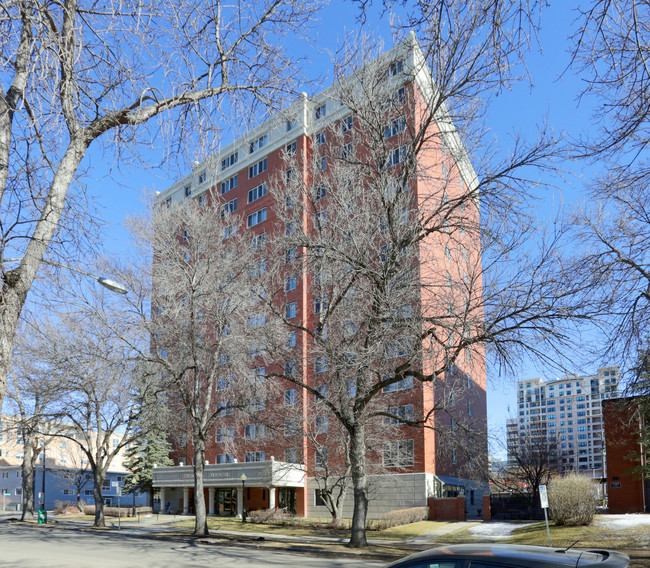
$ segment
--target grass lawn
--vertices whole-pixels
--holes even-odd
[[[280,525],[258,524],[250,522],[244,523],[232,518],[208,518],[208,526],[211,531],[218,530],[240,532],[253,532],[272,535],[277,534],[307,537],[311,536],[322,537],[342,538],[347,539],[349,535],[349,528],[334,529],[328,523],[321,520],[294,518],[291,525]],[[445,522],[427,521],[395,527],[381,531],[367,531],[367,539],[380,540],[404,540],[430,532],[449,524]],[[191,529],[195,526],[192,520],[178,522],[173,525],[181,529]]]
[[[578,541],[577,546],[581,548],[631,549],[650,548],[650,526],[641,526],[625,529],[596,524],[585,527],[574,527],[556,526],[552,521],[550,525],[551,541],[553,547],[567,547]],[[483,535],[473,534],[470,529],[462,530],[443,536],[444,542],[449,543],[483,542],[490,541],[505,543],[547,546],[548,540],[545,523],[541,522],[515,529],[509,538],[491,539]],[[606,515],[600,518],[607,519]]]

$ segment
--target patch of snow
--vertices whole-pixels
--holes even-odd
[[[515,529],[527,526],[535,523],[518,523],[492,522],[490,523],[484,523],[474,526],[469,529],[473,536],[482,537],[488,537],[494,539],[503,539],[508,538]]]
[[[595,523],[596,525],[605,526],[618,529],[624,529],[647,526],[650,526],[650,514],[621,514],[619,515],[600,515],[596,517]]]

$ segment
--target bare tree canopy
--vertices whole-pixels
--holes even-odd
[[[0,303],[0,402],[3,395],[17,322],[44,255],[49,251],[66,254],[83,240],[83,224],[89,210],[78,184],[84,157],[91,144],[97,141],[120,162],[137,159],[142,144],[147,145],[161,132],[171,141],[166,157],[187,140],[201,144],[195,133],[211,136],[225,106],[234,115],[239,104],[274,106],[291,87],[291,77],[298,71],[277,40],[291,33],[303,33],[317,4],[291,0],[266,0],[261,2],[228,4],[190,0],[163,3],[146,0],[114,4],[75,0],[34,2],[27,0],[9,0],[0,7],[0,267],[3,282]],[[149,130],[141,127],[165,112],[165,118]],[[9,257],[21,259],[7,266]],[[76,231],[72,236],[63,229]]]
[[[650,43],[650,7],[647,2],[632,0],[594,0],[579,10],[572,63],[586,83],[582,96],[586,101],[595,103],[594,117],[599,128],[595,135],[583,138],[578,147],[581,157],[593,160],[595,166],[604,166],[587,184],[590,201],[578,209],[574,217],[578,230],[577,239],[585,245],[570,272],[585,284],[591,298],[601,300],[597,312],[607,347],[598,346],[599,352],[605,359],[615,357],[632,368],[639,351],[646,351],[650,334],[648,324],[650,312],[650,174],[648,150],[649,118],[648,93],[650,82],[647,54]]]

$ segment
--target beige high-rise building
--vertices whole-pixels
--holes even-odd
[[[591,474],[595,477],[604,477],[604,431],[602,413],[602,400],[619,397],[620,372],[618,366],[602,367],[593,375],[571,375],[548,381],[538,378],[518,381],[517,417],[507,420],[508,461],[512,465],[514,456],[527,445],[531,447],[547,445],[550,458],[560,471],[574,471]]]

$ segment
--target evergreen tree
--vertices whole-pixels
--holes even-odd
[[[148,492],[150,496],[150,503],[153,504],[153,466],[165,466],[174,465],[169,457],[171,446],[163,430],[156,429],[151,431],[136,444],[129,447],[125,452],[126,457],[124,465],[131,473],[126,477],[123,492],[127,494],[137,491]]]

